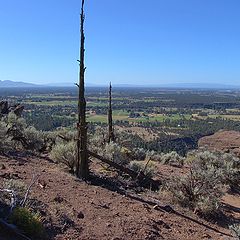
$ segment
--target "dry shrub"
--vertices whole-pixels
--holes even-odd
[[[182,205],[190,208],[196,211],[200,214],[206,217],[214,215],[219,212],[220,202],[222,196],[224,191],[224,172],[221,166],[221,162],[218,161],[219,159],[215,154],[207,151],[207,152],[196,153],[195,159],[192,161],[189,172],[187,175],[180,177],[174,177],[168,185],[168,188],[172,193],[175,200]]]
[[[31,150],[35,150],[38,151],[43,147],[44,143],[44,133],[41,131],[39,131],[35,128],[31,126],[26,128],[23,131],[23,135],[28,143],[31,149]]]
[[[216,171],[212,170],[205,171],[194,168],[184,177],[177,177],[173,178],[171,182],[168,185],[168,189],[172,192],[174,200],[175,200],[182,205],[186,207],[189,207],[194,210],[206,216],[211,215],[215,213],[219,210],[220,203],[220,199],[222,195],[222,187],[218,177],[216,175]]]
[[[125,165],[129,163],[130,159],[129,158],[129,153],[127,148],[122,147],[116,143],[112,142],[106,144],[104,148],[101,152],[100,150],[100,154],[102,154],[110,160],[111,160],[116,163],[123,165]]]
[[[151,178],[153,177],[155,172],[154,168],[154,164],[150,162],[147,166],[146,163],[147,165],[146,161],[131,161],[128,166],[129,168],[138,173],[141,172],[142,172],[147,176]]]
[[[37,129],[31,126],[27,126],[26,121],[22,118],[18,118],[14,113],[10,113],[5,117],[0,119],[0,152],[8,152],[14,150],[29,150],[34,152],[38,152],[43,149],[47,149],[47,144],[51,145],[53,144],[48,142],[55,142],[56,137],[53,133],[49,132],[38,131]]]
[[[146,160],[145,159],[147,155],[147,153],[145,149],[141,148],[134,148],[132,152],[133,158],[140,161]]]
[[[184,158],[177,153],[178,152],[173,151],[172,152],[165,154],[161,154],[161,157],[160,158],[162,163],[164,164],[168,164],[173,166],[182,167],[184,164]]]
[[[222,170],[222,180],[223,184],[227,184],[230,188],[233,191],[238,190],[239,192],[240,186],[240,159],[233,155],[228,153],[226,153],[220,156],[222,157],[220,158],[222,162],[221,168]]]
[[[233,232],[233,234],[237,237],[235,238],[240,240],[240,224],[234,224],[230,226],[229,225],[229,229]]]
[[[69,167],[71,172],[74,172],[76,158],[77,152],[76,144],[74,141],[70,141],[72,142],[62,143],[58,144],[54,146],[50,154],[51,159],[59,163],[62,163]]]
[[[13,143],[9,137],[8,138],[7,133],[8,127],[7,129],[7,124],[2,121],[0,121],[0,153],[4,153],[10,151],[12,148],[13,150]]]

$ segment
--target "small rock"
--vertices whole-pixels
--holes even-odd
[[[79,219],[83,219],[85,217],[82,211],[80,211],[77,216]]]
[[[63,197],[59,196],[58,194],[54,199],[55,202],[62,203],[64,201]]]

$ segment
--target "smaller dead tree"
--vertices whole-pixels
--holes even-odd
[[[112,111],[112,86],[110,82],[109,91],[109,102],[108,117],[108,143],[116,141],[115,140],[115,138],[113,126]]]

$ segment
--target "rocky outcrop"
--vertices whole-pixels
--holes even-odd
[[[201,148],[205,148],[211,150],[216,150],[226,152],[235,153],[239,158],[240,156],[240,132],[236,131],[220,131],[212,135],[204,137],[199,140],[198,145]]]

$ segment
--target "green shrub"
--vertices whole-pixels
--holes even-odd
[[[41,219],[39,215],[35,213],[32,213],[28,208],[24,208],[18,207],[16,208],[15,208],[9,218],[9,222],[15,225],[20,229],[29,237],[34,239],[35,240],[39,240],[46,239],[46,233],[42,223]]]
[[[70,141],[72,142],[62,143],[58,144],[54,146],[50,154],[50,156],[51,158],[59,163],[62,163],[69,167],[71,172],[74,172],[76,158],[77,152],[76,144],[74,141]]]

